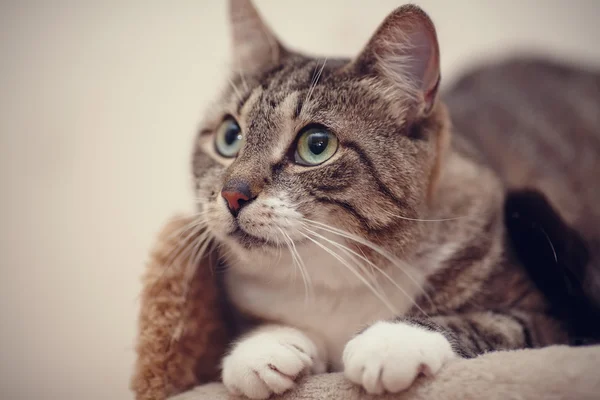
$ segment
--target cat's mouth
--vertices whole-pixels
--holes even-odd
[[[236,223],[234,229],[230,232],[227,235],[233,238],[246,249],[268,248],[279,249],[289,246],[285,241],[268,239],[254,235],[248,232],[237,223]],[[295,246],[299,246],[309,241],[307,240],[293,240]]]
[[[280,244],[270,240],[255,236],[249,233],[239,226],[237,223],[235,229],[231,232],[227,234],[236,239],[239,244],[246,248],[270,247],[277,248],[281,247]]]

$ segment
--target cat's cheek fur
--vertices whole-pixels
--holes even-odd
[[[420,373],[427,375],[434,375],[449,361],[457,357],[453,351],[450,343],[441,333],[429,331],[423,328],[400,322],[377,322],[348,342],[343,352],[344,374],[352,382],[361,386],[370,394],[381,394],[385,392],[395,393],[409,388]]]
[[[302,332],[294,328],[272,325],[274,326],[264,326],[252,332],[244,337],[234,345],[232,350],[222,361],[222,379],[229,392],[235,395],[242,395],[251,399],[265,399],[274,394],[280,394],[292,388],[295,384],[296,379],[307,373],[321,373],[325,371],[325,363],[319,359],[316,345]]]

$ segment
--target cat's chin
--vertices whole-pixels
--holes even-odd
[[[236,243],[240,245],[246,249],[262,249],[266,248],[275,249],[281,248],[283,245],[282,243],[278,243],[274,241],[259,237],[251,234],[246,231],[238,225],[234,230],[228,233],[228,237],[236,241]]]

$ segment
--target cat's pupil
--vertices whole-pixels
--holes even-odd
[[[234,124],[230,124],[226,131],[224,135],[224,140],[227,145],[231,145],[235,143],[236,141],[241,139],[241,135],[238,127]]]
[[[310,135],[308,139],[308,148],[313,154],[318,155],[322,153],[327,147],[329,142],[329,138],[327,133],[321,132],[317,132]]]

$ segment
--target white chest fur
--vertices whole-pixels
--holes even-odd
[[[381,274],[377,275],[376,280],[367,279],[393,306],[393,311],[349,269],[330,257],[321,257],[312,252],[312,257],[305,257],[307,272],[313,282],[311,291],[307,293],[301,275],[289,272],[295,270],[291,259],[282,258],[280,262],[267,268],[255,267],[251,265],[237,265],[228,272],[226,282],[231,299],[236,306],[243,310],[266,320],[301,329],[312,338],[335,370],[341,369],[341,354],[346,343],[360,330],[376,321],[389,319],[405,313],[413,304],[413,300],[419,292],[417,284],[407,278],[406,271],[387,268],[386,273],[395,283]],[[408,271],[416,279],[414,271]]]

